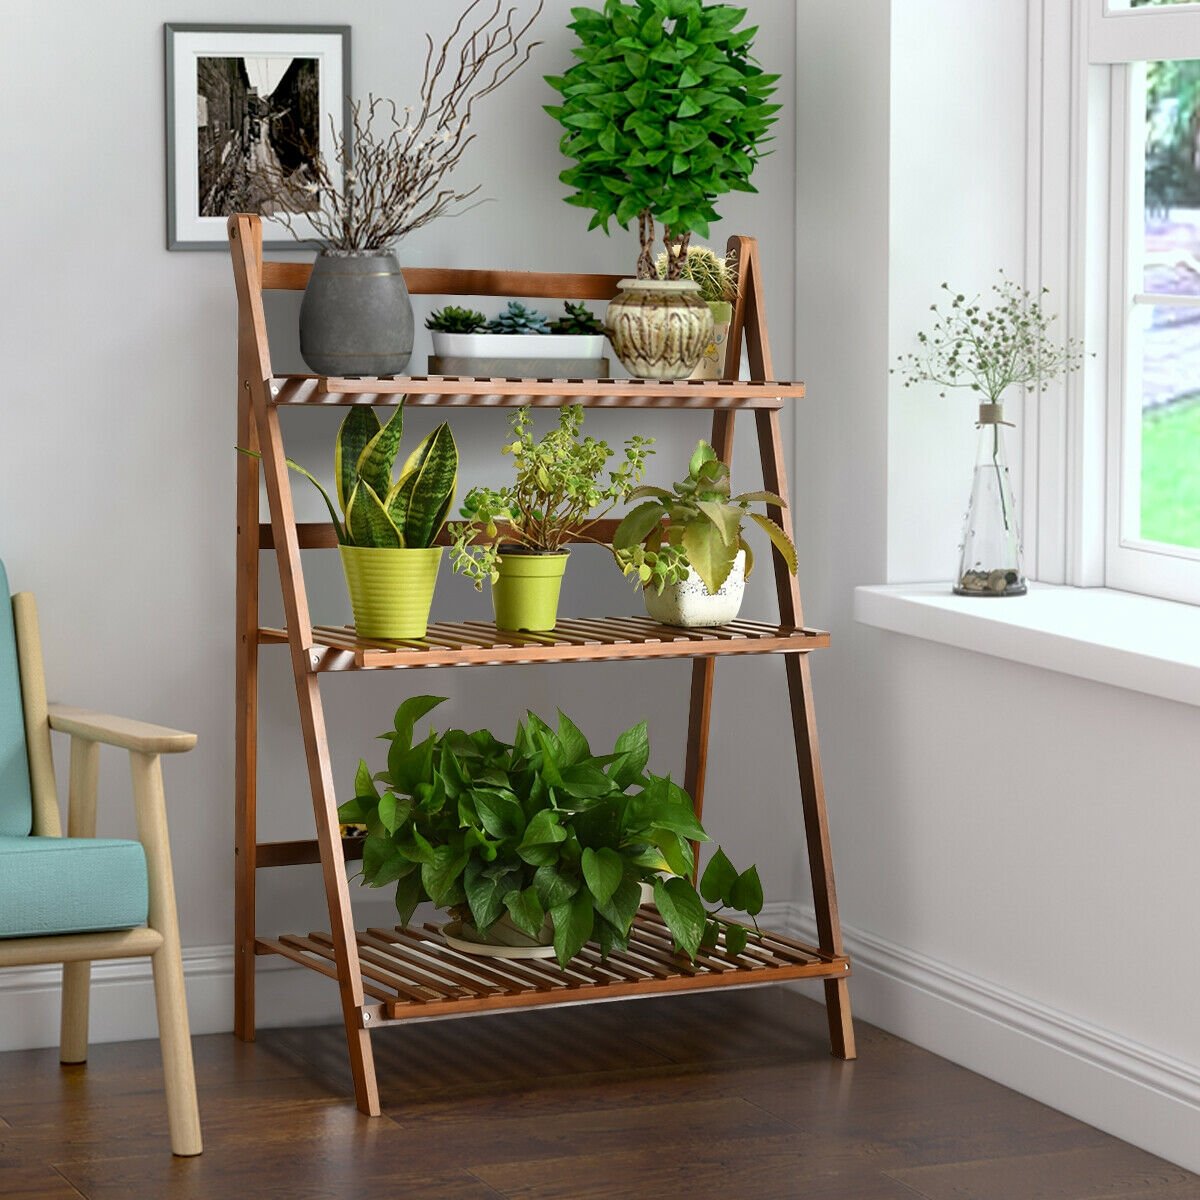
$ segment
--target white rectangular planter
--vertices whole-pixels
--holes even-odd
[[[446,358],[577,359],[598,359],[604,356],[607,338],[603,335],[507,334],[482,333],[464,334],[432,331],[433,355]]]

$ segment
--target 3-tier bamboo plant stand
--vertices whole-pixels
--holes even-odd
[[[808,654],[828,645],[828,634],[804,627],[798,583],[773,553],[779,624],[745,620],[706,630],[666,628],[647,618],[563,618],[551,634],[509,634],[483,622],[432,623],[422,641],[388,642],[358,638],[352,628],[313,624],[305,588],[300,551],[337,546],[331,524],[296,522],[280,424],[280,407],[364,404],[478,408],[577,404],[637,410],[712,411],[712,444],[723,461],[731,458],[736,413],[753,412],[766,490],[788,494],[779,415],[786,401],[804,396],[803,384],[773,382],[757,244],[751,237],[730,239],[740,267],[740,287],[727,344],[725,378],[715,381],[411,378],[353,379],[273,374],[262,300],[263,289],[303,290],[310,275],[308,264],[263,262],[260,220],[239,214],[227,222],[238,298],[238,445],[261,450],[261,462],[239,456],[237,494],[236,970],[235,1034],[250,1041],[255,1033],[255,955],[281,955],[338,981],[357,1104],[367,1115],[381,1112],[369,1033],[377,1027],[417,1019],[720,987],[750,986],[803,978],[824,980],[832,1049],[842,1059],[855,1056],[847,980],[851,968],[840,935]],[[693,659],[684,784],[702,813],[715,663],[721,655],[781,653],[792,715],[819,943],[816,947],[768,931],[737,957],[722,948],[701,952],[694,964],[674,953],[669,933],[651,906],[640,911],[627,949],[603,958],[589,946],[565,968],[543,961],[480,960],[451,951],[434,927],[355,930],[345,862],[361,855],[361,843],[342,839],[319,682],[326,672],[642,659]],[[315,815],[316,841],[260,842],[256,833],[258,647],[274,643],[290,647]],[[618,276],[440,269],[405,270],[408,289],[416,294],[609,300],[617,292]],[[261,938],[255,920],[257,872],[266,868],[318,862],[322,865],[331,931]],[[259,616],[260,551],[274,549],[281,580],[286,629],[263,628]],[[265,478],[271,521],[260,522],[259,469]],[[751,379],[737,380],[744,342]],[[772,509],[769,514],[790,531],[789,513]]]

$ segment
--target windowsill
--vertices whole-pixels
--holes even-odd
[[[1106,589],[1073,587],[1031,583],[1027,596],[1011,598],[973,598],[953,595],[947,582],[857,587],[853,614],[860,623],[1188,704],[1200,705],[1200,607]]]

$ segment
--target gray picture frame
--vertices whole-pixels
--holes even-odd
[[[227,244],[223,218],[203,218],[204,222],[218,222],[199,237],[193,227],[202,221],[180,210],[191,190],[180,181],[179,172],[187,166],[181,155],[186,153],[192,142],[180,137],[180,120],[189,118],[178,110],[181,59],[186,35],[229,35],[235,40],[240,37],[335,38],[340,39],[340,110],[343,137],[349,138],[351,119],[351,27],[347,25],[303,25],[188,23],[168,22],[163,27],[165,104],[164,109],[166,163],[166,249],[171,250],[226,250]],[[300,240],[285,233],[272,235],[268,231],[269,220],[264,219],[264,249],[316,248],[320,244],[314,240]],[[247,54],[262,53],[261,45],[246,50]],[[236,56],[236,48],[231,48],[227,53]],[[194,160],[189,169],[197,170]]]

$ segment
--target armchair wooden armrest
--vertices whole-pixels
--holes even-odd
[[[134,752],[152,755],[190,751],[195,745],[198,737],[193,733],[180,731],[128,718],[101,713],[59,704],[50,704],[48,710],[49,726],[53,729],[90,742],[106,744]]]

